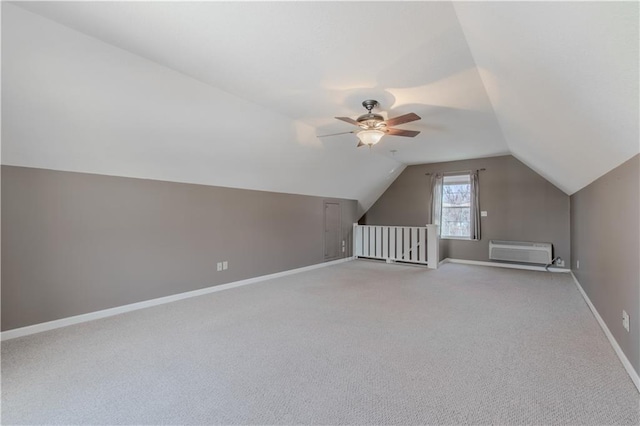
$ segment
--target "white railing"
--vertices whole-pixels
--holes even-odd
[[[399,261],[426,265],[432,269],[437,269],[439,261],[439,246],[438,225],[429,225],[422,227],[384,226],[354,224],[353,234],[354,242],[353,246],[354,252],[354,257],[381,259],[391,262]]]

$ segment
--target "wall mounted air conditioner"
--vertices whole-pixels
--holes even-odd
[[[552,261],[552,243],[529,242],[490,240],[489,249],[489,258],[492,260],[509,261],[516,262],[542,264],[550,264]]]

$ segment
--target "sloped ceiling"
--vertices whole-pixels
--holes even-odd
[[[639,2],[520,2],[482,3],[455,3],[455,8],[511,153],[568,194],[575,192],[640,152],[639,117]]]
[[[638,153],[638,4],[538,3],[354,2],[249,3],[159,2],[26,2],[2,5],[3,164],[7,164],[356,199],[364,212],[407,165],[512,153],[569,194]],[[383,115],[394,116],[413,111],[424,119],[401,127],[423,132],[415,138],[386,137],[370,151],[356,148],[353,134],[319,139],[316,135],[353,130],[332,117],[361,115],[361,101],[370,97],[380,101]]]

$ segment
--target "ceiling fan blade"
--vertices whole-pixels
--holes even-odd
[[[346,134],[350,134],[356,132],[354,131],[350,131],[348,132],[342,132],[330,134],[322,135],[317,135],[318,138],[323,137],[327,137],[339,135]]]
[[[360,140],[357,146],[358,147],[364,146],[366,145],[362,142]]]
[[[359,126],[359,123],[356,121],[348,117],[334,117],[337,119],[354,125]]]
[[[421,131],[406,130],[390,128],[386,128],[386,132],[388,135],[399,136],[409,137],[413,137],[417,136],[420,132]]]
[[[409,113],[404,115],[393,118],[386,120],[387,127],[388,126],[392,126],[406,123],[418,120],[422,119],[421,118],[421,117],[414,113]]]

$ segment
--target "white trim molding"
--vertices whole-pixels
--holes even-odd
[[[273,279],[351,261],[353,257],[345,258],[266,275],[214,286],[149,300],[106,309],[28,326],[5,331],[0,334],[0,340],[3,341],[51,330],[108,317],[124,313],[194,297]]]
[[[593,314],[609,341],[614,350],[637,389],[640,393],[640,377],[624,353],[614,337],[608,328],[608,327],[590,300],[588,296],[571,270],[571,275],[579,291]]]
[[[572,271],[569,269],[554,267],[545,268],[544,266],[528,265],[512,263],[493,262],[469,260],[461,259],[447,258],[443,260],[442,259],[441,264],[448,263],[453,263],[486,266],[514,269],[554,272],[565,273],[569,273]]]

